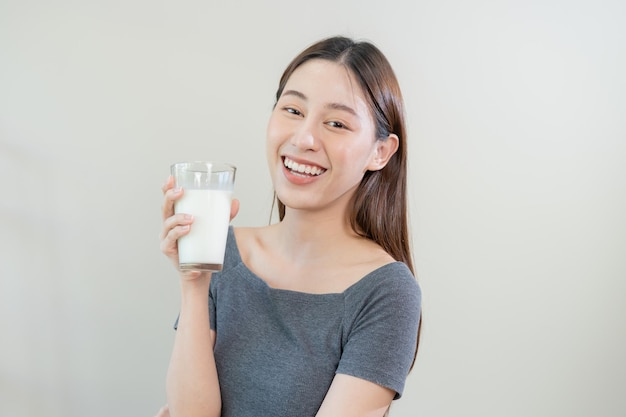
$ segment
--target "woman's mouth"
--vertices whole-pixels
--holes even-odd
[[[305,177],[313,177],[318,176],[324,173],[326,169],[316,166],[298,163],[292,160],[287,157],[283,157],[283,162],[284,166],[294,174]]]

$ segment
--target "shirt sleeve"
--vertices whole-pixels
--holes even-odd
[[[395,263],[389,268],[381,268],[377,274],[377,279],[369,280],[372,284],[346,295],[346,321],[344,325],[343,352],[336,372],[364,379],[396,391],[395,400],[401,397],[407,376],[414,359],[421,308],[421,291],[415,279],[408,268],[403,263]]]

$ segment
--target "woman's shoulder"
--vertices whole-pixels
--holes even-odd
[[[231,227],[231,237],[232,243],[236,246],[238,255],[240,262],[247,266],[251,271],[256,272],[254,266],[259,261],[259,257],[263,261],[267,256],[267,240],[266,238],[268,230],[272,226],[248,227]]]
[[[348,289],[348,291],[357,292],[375,292],[380,294],[387,293],[395,293],[399,292],[404,293],[409,292],[419,294],[421,291],[417,280],[411,271],[405,263],[398,261],[391,261],[372,270]]]
[[[378,244],[368,239],[359,237],[350,249],[343,257],[345,260],[345,269],[353,271],[347,275],[352,276],[353,282],[349,284],[367,283],[370,282],[375,283],[381,275],[387,275],[391,273],[394,277],[400,275],[405,276],[412,275],[404,263],[398,262]]]
[[[240,253],[241,257],[244,261],[248,258],[249,254],[253,252],[263,245],[263,239],[262,237],[267,227],[251,227],[231,226],[231,230],[233,242],[236,244]]]
[[[268,228],[268,226],[252,227],[254,226],[231,226],[231,229],[238,242],[247,242],[252,239],[253,240],[258,240],[260,235],[264,230]]]
[[[392,321],[397,320],[401,317],[405,317],[410,322],[414,322],[419,319],[422,301],[422,293],[419,284],[407,265],[402,262],[396,261],[380,267],[371,272],[349,288],[344,293],[345,309],[347,317],[346,323],[351,325],[360,320],[367,320],[371,318],[376,321],[381,320],[385,317],[393,317]]]

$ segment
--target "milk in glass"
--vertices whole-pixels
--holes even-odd
[[[230,217],[232,191],[204,189],[185,189],[183,196],[175,204],[175,212],[194,215],[194,219],[189,233],[178,239],[179,265],[180,270],[190,269],[218,271],[222,269]]]

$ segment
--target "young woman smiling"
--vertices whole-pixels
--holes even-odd
[[[181,308],[167,380],[167,403],[158,416],[287,417],[384,416],[393,400],[400,397],[415,357],[420,324],[421,291],[414,277],[407,224],[406,168],[406,138],[403,102],[396,77],[385,56],[372,44],[337,36],[312,44],[294,59],[282,75],[267,130],[267,159],[278,205],[279,221],[263,228],[230,228],[223,271],[217,273],[181,272]],[[194,222],[172,211],[175,200],[184,192],[173,188],[171,177],[164,187],[162,251],[177,265],[177,239],[187,233]],[[239,202],[234,201],[230,217],[236,216]]]

